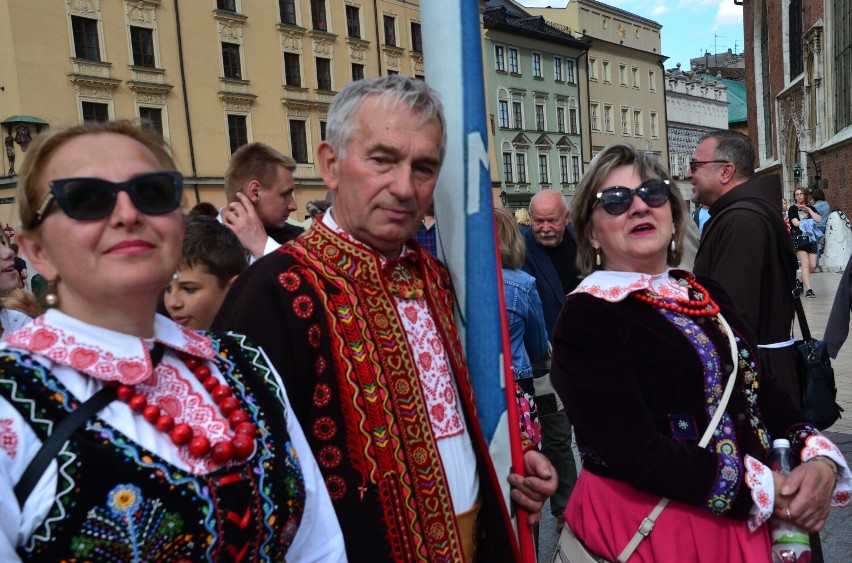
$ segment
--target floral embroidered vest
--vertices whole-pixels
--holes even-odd
[[[255,454],[245,462],[225,466],[207,475],[194,475],[165,462],[156,454],[127,439],[121,432],[95,417],[73,435],[57,456],[59,471],[55,501],[45,519],[17,552],[22,559],[122,561],[204,561],[283,560],[299,526],[304,506],[305,493],[301,470],[290,441],[279,388],[256,351],[239,336],[229,337],[210,335],[218,354],[214,361],[259,430]],[[0,392],[25,418],[42,441],[49,435],[51,424],[67,415],[77,403],[52,375],[26,355],[6,350],[0,362]]]

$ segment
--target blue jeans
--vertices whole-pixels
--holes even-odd
[[[546,455],[557,471],[558,479],[557,490],[550,499],[551,512],[559,522],[562,518],[571,492],[577,479],[577,470],[571,445],[572,441],[572,427],[562,404],[552,387],[549,374],[534,379],[536,394],[535,399],[538,411],[542,440],[542,446],[541,451]]]

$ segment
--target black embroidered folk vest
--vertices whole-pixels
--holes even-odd
[[[283,560],[298,528],[304,507],[305,493],[301,469],[290,442],[281,391],[255,350],[240,337],[211,336],[218,355],[215,360],[224,378],[258,429],[255,454],[247,461],[221,468],[207,475],[194,475],[175,467],[127,438],[119,430],[94,417],[71,437],[57,457],[59,472],[54,502],[46,518],[18,550],[21,559],[107,561],[240,561],[260,559]],[[10,351],[0,352],[0,394],[17,409],[43,442],[50,433],[51,423],[62,418],[78,404],[52,375],[25,355]]]

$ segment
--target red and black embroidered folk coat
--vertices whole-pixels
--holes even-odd
[[[233,286],[214,324],[217,329],[247,333],[263,348],[283,378],[294,409],[319,464],[343,531],[349,560],[355,561],[460,561],[461,546],[448,487],[412,355],[387,280],[382,278],[380,256],[364,247],[344,240],[317,221],[309,232],[255,263]],[[465,421],[476,451],[483,507],[480,515],[478,561],[512,561],[518,558],[513,534],[477,419],[471,385],[453,320],[452,294],[448,272],[439,262],[411,242],[416,251],[412,271],[422,279],[425,296],[443,342],[456,381]]]

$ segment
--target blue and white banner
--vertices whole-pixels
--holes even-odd
[[[508,485],[506,481],[514,459],[516,472],[521,467],[520,432],[516,417],[507,412],[507,390],[514,403],[514,381],[505,368],[503,322],[501,318],[503,291],[498,272],[498,260],[494,232],[494,219],[489,164],[486,101],[483,79],[482,35],[478,0],[428,1],[421,2],[422,29],[427,82],[440,94],[447,117],[447,154],[435,194],[435,209],[439,253],[451,272],[456,292],[458,325],[476,395],[479,420],[490,450],[497,477],[503,486],[508,508]],[[523,518],[523,529],[518,532],[524,561],[534,561],[531,536]]]

